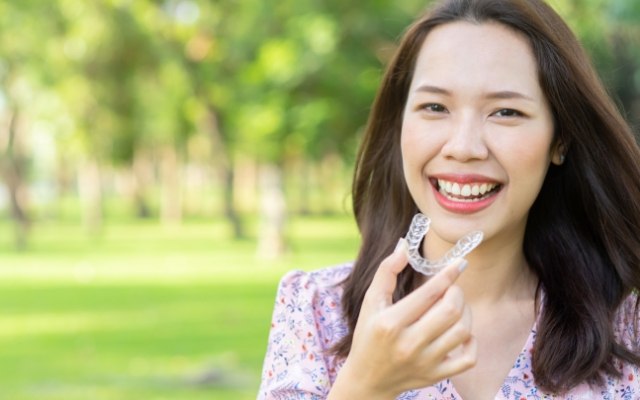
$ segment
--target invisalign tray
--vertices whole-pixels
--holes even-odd
[[[483,233],[480,231],[474,231],[467,234],[458,240],[455,246],[451,249],[441,258],[435,261],[431,261],[424,258],[420,255],[420,246],[424,237],[428,231],[430,226],[430,219],[421,213],[417,213],[414,217],[407,233],[406,238],[408,245],[408,261],[414,270],[427,276],[433,276],[456,259],[464,257],[468,254],[480,244],[483,238]]]

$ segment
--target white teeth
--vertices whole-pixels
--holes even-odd
[[[461,192],[460,194],[465,197],[467,197],[471,195],[472,190],[470,185],[467,184],[462,187]]]
[[[478,196],[482,196],[496,188],[499,184],[485,183],[460,184],[455,182],[446,181],[442,179],[437,180],[440,192],[448,197],[455,196],[455,200],[466,201],[473,201],[478,200]]]

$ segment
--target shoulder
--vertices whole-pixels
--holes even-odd
[[[640,327],[640,318],[638,304],[639,298],[638,293],[635,291],[628,295],[621,304],[617,312],[615,322],[615,330],[619,340],[627,347],[636,350],[640,344],[640,337],[639,333]]]
[[[621,369],[618,375],[605,374],[603,385],[599,387],[592,387],[585,383],[574,390],[575,397],[567,397],[579,399],[585,398],[614,399],[636,399],[640,398],[640,366],[625,361],[618,364]],[[614,331],[618,342],[633,352],[637,352],[640,344],[639,327],[639,322],[638,293],[634,291],[625,298],[619,306],[614,319]]]
[[[341,283],[345,280],[352,270],[352,263],[347,263],[339,265],[316,270],[308,272],[297,270],[291,271],[284,275],[279,284],[279,290],[286,289],[292,290],[297,292],[304,291],[341,291]]]
[[[297,270],[287,273],[279,282],[274,318],[280,321],[296,319],[309,322],[313,320],[317,321],[316,327],[321,330],[326,329],[329,325],[333,326],[333,331],[338,326],[343,324],[341,306],[343,291],[342,283],[352,270],[352,263],[340,265],[307,272]]]
[[[327,340],[323,344],[338,340],[346,328],[342,316],[341,304],[343,291],[342,283],[351,271],[352,267],[350,263],[308,272],[300,271],[292,271],[283,276],[279,284],[273,319],[274,324],[286,322],[289,329],[306,325],[320,332]]]
[[[618,317],[638,317],[638,311],[640,311],[637,306],[639,298],[637,291],[634,291],[626,297],[621,304],[618,310]]]
[[[337,372],[335,358],[328,350],[349,331],[341,312],[342,283],[352,270],[350,263],[309,272],[292,271],[283,276],[279,284],[264,363],[261,386],[258,399],[308,399],[325,398]]]

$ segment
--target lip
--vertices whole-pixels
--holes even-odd
[[[502,184],[502,182],[483,175],[477,174],[436,174],[428,176],[430,179],[435,180],[440,179],[463,184],[472,183],[493,183]]]
[[[448,211],[460,214],[470,214],[478,212],[488,207],[495,202],[499,193],[503,190],[501,188],[484,199],[471,202],[456,201],[446,197],[439,192],[436,181],[440,179],[461,184],[474,183],[496,183],[502,185],[502,183],[496,180],[482,175],[474,174],[437,174],[429,177],[430,182],[436,199],[439,205]]]

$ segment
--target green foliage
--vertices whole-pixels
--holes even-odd
[[[292,252],[282,261],[274,264],[254,259],[253,240],[236,242],[228,239],[223,220],[214,224],[191,222],[172,229],[163,228],[156,223],[131,223],[126,221],[109,225],[99,243],[91,240],[76,226],[42,224],[34,235],[30,254],[7,253],[10,244],[0,240],[0,346],[0,398],[27,400],[61,399],[68,400],[103,399],[253,399],[257,391],[277,282],[285,271],[295,268],[308,270],[354,259],[358,238],[350,217],[341,216],[334,218],[307,218],[294,221],[291,227],[295,241],[291,243]],[[7,224],[0,222],[0,238],[6,238]]]
[[[0,3],[0,30],[10,33],[0,37],[0,111],[13,110],[23,115],[25,130],[46,132],[57,158],[74,165],[85,158],[97,159],[102,166],[128,169],[141,154],[153,160],[162,159],[163,149],[174,147],[185,162],[190,141],[199,136],[207,138],[200,153],[214,164],[232,166],[234,158],[243,157],[285,166],[290,161],[304,159],[314,163],[336,154],[350,165],[381,75],[403,29],[430,1],[421,0],[376,0],[363,4],[333,0],[283,0],[276,3],[259,0],[230,1],[182,0],[105,0],[89,2],[78,0],[57,0],[46,2],[27,0]],[[640,125],[640,39],[638,2],[634,0],[550,0],[584,41],[611,91],[634,123]],[[59,165],[54,165],[47,176],[39,175],[54,182]]]

